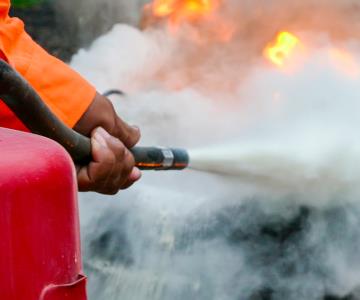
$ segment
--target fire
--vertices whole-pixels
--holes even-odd
[[[167,0],[169,1],[161,0],[157,0],[153,5],[153,14],[159,17],[165,17],[171,14],[175,9],[176,0]]]
[[[195,20],[202,17],[206,16],[212,13],[217,7],[219,3],[219,0],[155,0],[151,5],[151,9],[154,16],[162,18],[168,17],[174,24],[182,22],[184,20]]]
[[[144,29],[158,27],[163,27],[167,29],[169,34],[179,39],[200,45],[222,44],[230,42],[236,31],[236,25],[233,21],[223,18],[222,13],[224,0],[151,0],[153,1],[145,5],[140,27]]]
[[[264,52],[265,57],[266,57],[274,64],[279,67],[283,67],[294,51],[296,47],[300,44],[299,38],[289,32],[284,31],[278,34],[275,41],[269,44],[266,48]]]

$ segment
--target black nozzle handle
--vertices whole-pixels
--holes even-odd
[[[84,165],[89,163],[92,160],[90,139],[76,132],[67,126],[52,113],[37,93],[24,78],[5,61],[0,60],[0,97],[31,132],[47,137],[61,144],[68,152],[76,164]],[[189,159],[188,155],[185,150],[177,149],[149,147],[134,147],[131,151],[135,157],[136,166],[143,170],[181,170],[188,166]]]
[[[131,150],[134,156],[136,162],[136,166],[143,170],[182,170],[188,167],[189,163],[189,156],[187,151],[183,149],[176,148],[154,147],[136,147]]]

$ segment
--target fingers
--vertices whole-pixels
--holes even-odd
[[[110,100],[98,93],[97,93],[93,100],[91,104],[81,118],[74,127],[76,131],[86,136],[90,136],[93,131],[94,127],[102,127],[113,136],[119,139],[127,148],[131,148],[139,141],[140,137],[140,131],[137,127],[129,125],[120,118],[117,114],[115,110],[113,105]]]
[[[126,189],[130,187],[137,181],[141,178],[142,175],[140,170],[136,167],[134,167],[130,175],[129,176],[128,180],[124,185],[122,188],[122,189]]]
[[[91,140],[93,160],[89,165],[80,169],[78,173],[78,182],[80,191],[94,191],[105,194],[116,194],[121,189],[125,189],[131,186],[135,182],[140,179],[141,175],[140,171],[134,167],[135,164],[133,156],[131,153],[120,140],[110,135],[102,128],[98,128],[93,131]]]
[[[116,116],[116,124],[115,137],[119,138],[124,144],[129,149],[133,147],[139,142],[141,135],[139,128],[136,126],[131,126],[124,122],[120,117]]]
[[[142,174],[139,168],[135,167],[134,167],[129,177],[129,180],[134,182],[137,181],[141,178]]]
[[[108,149],[105,139],[97,139],[93,137],[91,140],[92,148],[93,161],[87,166],[82,167],[78,173],[78,183],[80,191],[94,191],[106,194],[110,194],[110,187],[108,190],[106,187],[106,183],[113,172],[113,167],[115,163],[115,155],[112,151]]]

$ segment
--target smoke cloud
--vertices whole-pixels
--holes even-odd
[[[183,24],[172,34],[164,22],[145,16],[142,24],[153,24],[143,30],[126,25],[117,25],[106,35],[96,40],[88,50],[81,50],[73,59],[71,64],[93,82],[101,92],[115,87],[126,92],[127,96],[112,99],[120,116],[142,128],[144,145],[169,145],[189,148],[211,170],[213,157],[222,157],[223,174],[189,171],[178,173],[147,173],[137,186],[109,200],[94,194],[82,195],[81,206],[86,270],[90,277],[90,299],[164,300],[168,299],[281,300],[360,299],[360,260],[358,256],[360,240],[359,164],[360,160],[358,131],[360,127],[360,76],[356,71],[360,64],[359,43],[360,9],[357,1],[263,1],[227,0],[214,16],[201,22]],[[294,32],[307,48],[295,54],[290,67],[286,69],[276,68],[263,57],[263,50],[281,29]],[[341,49],[351,54],[351,63],[337,60],[332,54],[334,49]],[[240,165],[240,175],[228,174],[233,165]]]

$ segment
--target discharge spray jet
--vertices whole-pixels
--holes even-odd
[[[63,146],[71,156],[74,162],[78,164],[87,164],[92,160],[90,139],[76,132],[61,122],[49,109],[38,94],[22,76],[8,64],[4,61],[0,59],[0,97],[15,114],[27,127],[32,132],[54,140]],[[190,161],[188,152],[183,149],[155,147],[135,147],[130,150],[134,156],[136,166],[142,170],[182,170],[188,167]]]

